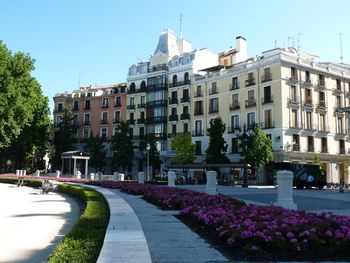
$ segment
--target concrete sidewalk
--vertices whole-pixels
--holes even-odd
[[[46,261],[47,258],[54,250],[59,241],[67,234],[80,216],[81,209],[78,203],[74,199],[56,192],[51,192],[48,194],[40,194],[41,190],[27,187],[18,187],[15,185],[0,183],[0,209],[0,262],[31,262],[36,263]]]

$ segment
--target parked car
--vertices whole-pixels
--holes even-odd
[[[293,186],[296,186],[298,189],[315,187],[321,189],[322,189],[327,185],[326,178],[326,171],[321,169],[319,165],[312,164],[308,164],[283,162],[277,162],[273,164],[273,173],[275,178],[277,175],[277,171],[282,170],[288,170],[293,172],[294,177],[293,182]]]

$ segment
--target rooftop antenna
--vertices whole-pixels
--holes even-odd
[[[300,47],[301,37],[301,33],[298,33],[298,37],[297,40],[298,44],[297,48],[298,52],[300,52],[301,46]]]
[[[339,35],[340,47],[340,58],[342,65],[343,63],[343,58],[342,43],[342,35],[344,34],[340,33]]]
[[[274,43],[275,48],[277,48],[277,40],[275,40]]]
[[[180,15],[180,39],[182,39],[183,38],[182,33],[182,18],[184,17],[181,13]]]

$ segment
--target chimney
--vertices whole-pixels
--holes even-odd
[[[247,42],[245,38],[241,36],[237,36],[236,39],[236,52],[237,50],[236,57],[236,63],[244,61],[248,58],[247,49]]]

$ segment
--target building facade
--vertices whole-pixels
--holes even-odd
[[[108,164],[110,164],[113,153],[110,147],[110,142],[116,131],[117,124],[121,121],[126,121],[126,84],[124,83],[107,86],[98,86],[82,87],[78,90],[71,92],[59,93],[55,95],[54,100],[55,107],[53,113],[54,119],[53,124],[55,130],[59,129],[65,108],[70,107],[73,117],[73,123],[78,126],[77,132],[74,136],[76,142],[74,146],[78,150],[84,151],[89,136],[93,134],[105,138],[105,145],[107,150],[106,159]],[[107,171],[111,170],[109,165]]]

